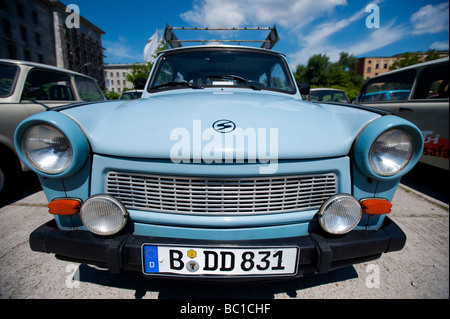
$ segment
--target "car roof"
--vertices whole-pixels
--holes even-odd
[[[384,94],[390,93],[403,92],[410,92],[410,90],[400,89],[393,89],[389,90],[385,90],[374,92],[364,94],[367,96],[367,95]]]
[[[50,65],[34,62],[20,60],[4,59],[0,59],[0,62],[10,63],[12,64],[21,65],[25,65],[40,68],[47,69],[60,72],[69,73],[73,75],[81,76],[87,78],[89,78],[93,80],[97,80],[93,78],[84,74],[62,68],[57,67]]]
[[[207,44],[209,45],[198,45],[182,47],[168,49],[160,52],[159,54],[167,53],[176,51],[189,50],[207,49],[214,48],[225,48],[241,50],[249,50],[262,52],[272,54],[283,56],[287,56],[283,53],[269,49],[254,47],[249,46],[233,45],[211,44]]]
[[[125,91],[124,91],[121,93],[122,95],[128,93],[137,93],[135,92],[139,93],[143,93],[144,91],[145,90],[137,89],[133,89]]]
[[[449,61],[449,57],[445,57],[438,59],[424,62],[413,65],[408,66],[398,69],[394,70],[378,75],[371,77],[370,80],[385,76],[386,75],[393,74],[407,70],[411,70],[413,69],[425,67],[431,65],[437,64],[444,63]]]
[[[320,90],[335,91],[344,92],[344,91],[340,89],[330,88],[311,88],[310,91],[322,91]]]

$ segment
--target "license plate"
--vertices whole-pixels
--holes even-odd
[[[297,271],[297,264],[299,257],[299,247],[227,247],[187,246],[177,246],[145,244],[142,247],[143,273],[148,275],[155,274],[168,275],[197,276],[254,276],[277,275],[294,275]]]

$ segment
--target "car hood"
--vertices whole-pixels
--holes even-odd
[[[216,91],[180,90],[128,102],[118,101],[78,106],[60,111],[73,119],[83,130],[94,153],[114,156],[155,159],[212,159],[216,160],[232,158],[236,160],[272,158],[279,159],[305,159],[331,157],[347,155],[356,137],[366,124],[381,115],[347,106],[310,103],[279,94],[263,93],[256,91]],[[229,133],[222,133],[213,129],[213,124],[219,120],[229,120],[235,124],[235,130]],[[232,123],[225,123],[222,128],[228,129]]]

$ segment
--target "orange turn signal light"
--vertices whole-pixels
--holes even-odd
[[[375,215],[386,214],[390,213],[392,205],[389,201],[385,199],[376,198],[372,198],[370,199],[365,199],[361,201],[362,210],[364,213],[371,214]]]
[[[81,204],[81,200],[77,199],[69,199],[63,198],[65,199],[55,199],[48,204],[49,212],[50,214],[57,215],[72,215],[78,213],[80,210]]]

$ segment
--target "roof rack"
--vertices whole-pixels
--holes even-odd
[[[272,49],[279,39],[279,38],[275,24],[273,27],[259,27],[229,28],[211,28],[203,27],[205,28],[191,27],[172,27],[167,23],[164,33],[164,40],[173,48],[177,48],[182,47],[182,42],[190,43],[197,42],[202,44],[215,42],[230,43],[236,43],[239,45],[242,43],[262,43],[261,48]],[[271,30],[265,40],[179,40],[177,36],[175,35],[174,30],[184,30],[207,31],[231,31],[254,30]]]

